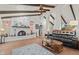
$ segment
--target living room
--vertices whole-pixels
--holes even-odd
[[[79,36],[79,32],[78,27],[79,29],[79,23],[78,19],[79,19],[78,15],[79,15],[78,13],[79,5],[73,4],[1,4],[0,7],[0,48],[1,46],[0,51],[0,55],[79,55],[79,42],[78,38]]]

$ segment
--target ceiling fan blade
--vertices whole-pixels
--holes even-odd
[[[50,8],[55,8],[55,6],[51,5],[42,4],[42,6]]]
[[[48,9],[43,9],[43,10],[47,11],[51,11]]]

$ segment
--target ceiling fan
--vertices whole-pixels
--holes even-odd
[[[45,9],[42,7],[44,6],[40,4],[40,8],[38,9],[42,12],[40,12],[42,15],[43,12],[41,11],[46,11],[44,12],[49,11],[51,10],[49,9]]]
[[[34,6],[38,6],[40,8],[36,11],[39,11],[41,14],[47,11],[49,11],[51,10],[47,8],[56,8],[55,7],[55,6],[43,4],[24,4],[22,5]],[[45,6],[46,8],[44,8]]]
[[[35,6],[39,6],[39,9],[38,10],[28,11],[0,11],[0,14],[5,14],[18,13],[36,13],[31,15],[25,15],[28,16],[36,16],[41,15],[41,14],[46,12],[46,11],[50,11],[50,9],[43,8],[45,7],[50,8],[54,8],[55,6],[48,5],[40,4],[21,4],[24,5]],[[37,12],[38,14],[36,14]],[[15,16],[14,15],[14,17],[15,17]],[[39,13],[40,13],[40,14],[39,14]]]

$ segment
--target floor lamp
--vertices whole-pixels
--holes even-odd
[[[5,29],[4,28],[0,28],[0,44],[5,43]],[[3,42],[3,40],[4,40],[4,41]]]

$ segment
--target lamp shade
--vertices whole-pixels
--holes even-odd
[[[78,21],[72,20],[74,21],[70,21],[69,24],[70,25],[78,25]]]
[[[0,28],[0,35],[2,35],[6,34],[6,32],[5,28]]]

